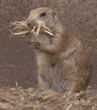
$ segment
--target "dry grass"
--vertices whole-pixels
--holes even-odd
[[[78,93],[70,94],[66,92],[67,93],[58,93],[51,90],[46,91],[42,92],[43,91],[36,90],[33,88],[24,89],[20,87],[16,87],[18,88],[1,88],[0,91],[0,110],[2,109],[7,110],[93,110],[97,110],[97,94],[96,96],[97,90],[93,91],[89,90],[89,89],[84,92],[85,91]],[[83,96],[82,94],[83,92]]]
[[[10,30],[10,31],[13,35],[17,35],[29,33],[29,32],[32,33],[36,33],[36,35],[39,35],[40,31],[47,33],[51,35],[53,35],[53,33],[49,28],[44,25],[46,24],[41,23],[43,24],[37,24],[37,25],[32,28],[34,29],[29,28],[26,23],[26,21],[20,21],[22,22],[16,21],[11,24],[15,26],[13,29],[14,30],[18,30],[18,32],[14,33]],[[36,30],[36,31],[35,32],[35,30]]]

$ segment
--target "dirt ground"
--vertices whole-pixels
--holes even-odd
[[[97,0],[0,0],[0,110],[97,110]],[[51,91],[46,92],[42,92],[38,90],[37,89],[37,78],[35,56],[34,58],[33,50],[27,45],[25,40],[20,36],[12,36],[9,30],[12,29],[11,23],[15,21],[20,21],[25,20],[28,16],[31,10],[38,7],[42,7],[43,6],[47,6],[52,8],[56,10],[59,16],[59,18],[62,24],[66,26],[66,28],[72,32],[84,43],[87,48],[88,52],[93,63],[93,70],[90,83],[86,91],[79,94],[73,94],[71,95],[67,93],[55,93]]]
[[[91,90],[90,86],[85,92],[81,92],[78,94],[71,94],[71,95],[67,93],[57,93],[50,90],[45,92],[42,92],[33,88],[24,89],[20,87],[18,88],[4,88],[0,89],[0,110],[97,110],[97,90]]]

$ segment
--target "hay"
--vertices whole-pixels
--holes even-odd
[[[34,29],[32,29],[29,27],[27,25],[25,21],[21,21],[21,22],[16,21],[13,23],[11,24],[15,26],[13,29],[14,30],[18,30],[18,32],[16,33],[11,32],[13,31],[9,31],[14,35],[18,35],[25,34],[31,32],[29,33],[34,33],[35,31],[36,28],[36,34],[39,35],[40,31],[47,33],[51,35],[53,35],[53,33],[49,28],[44,25],[46,24],[37,24],[37,25],[32,28]]]

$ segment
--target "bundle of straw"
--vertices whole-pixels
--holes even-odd
[[[13,23],[11,24],[15,26],[13,29],[14,30],[18,30],[18,32],[16,33],[14,33],[11,31],[12,34],[15,35],[25,34],[31,32],[29,33],[33,33],[35,30],[36,28],[36,32],[38,36],[40,31],[47,33],[51,35],[53,35],[53,33],[49,28],[44,25],[46,24],[37,24],[37,25],[32,28],[34,29],[32,29],[29,27],[27,25],[25,21],[20,22],[16,21]]]

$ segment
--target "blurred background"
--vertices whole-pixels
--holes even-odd
[[[88,50],[89,55],[93,63],[93,70],[91,79],[90,83],[93,87],[94,89],[94,85],[97,85],[97,0],[0,0],[0,87],[16,87],[16,83],[20,87],[26,88],[31,87],[37,87],[37,74],[36,70],[37,70],[36,66],[35,57],[33,53],[33,50],[27,45],[25,40],[23,39],[21,35],[19,36],[12,36],[10,32],[8,31],[13,28],[10,25],[12,22],[25,20],[28,16],[31,10],[40,7],[47,7],[45,6],[55,9],[58,14],[61,23],[66,26],[66,28],[72,32],[84,43]]]

